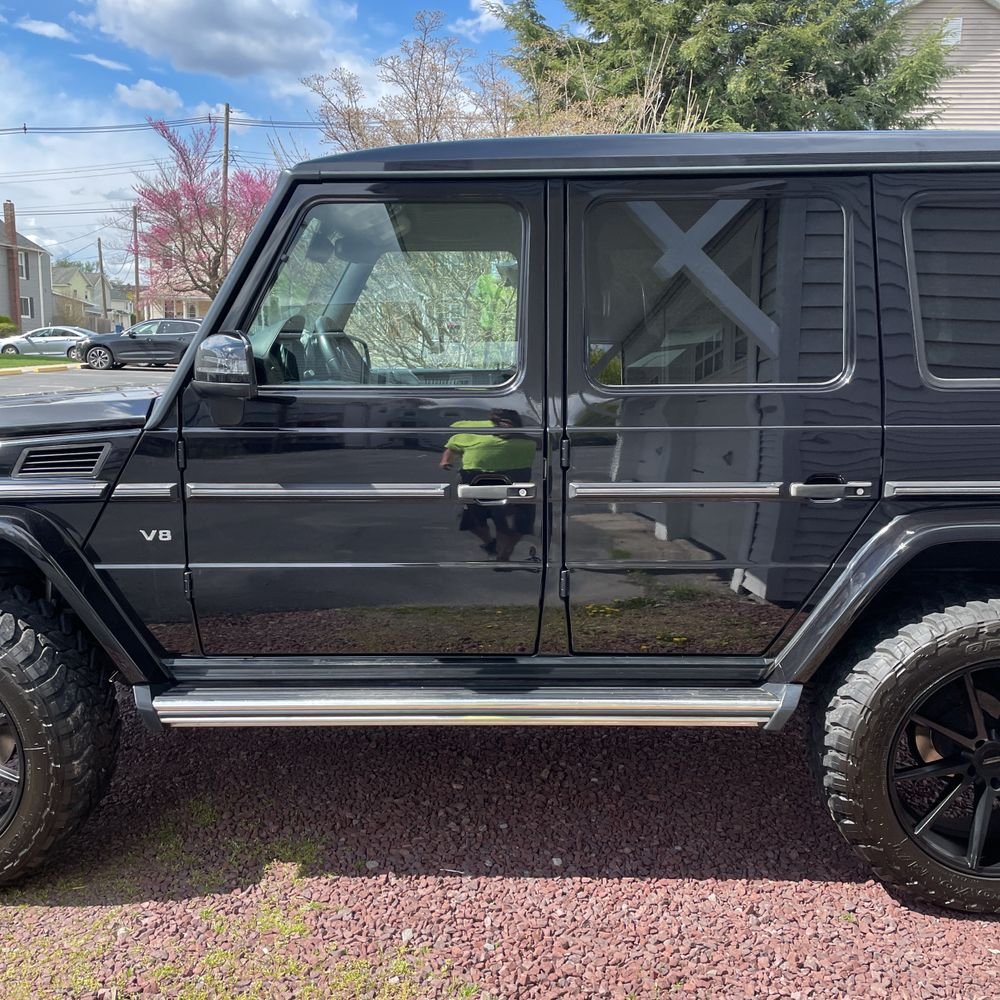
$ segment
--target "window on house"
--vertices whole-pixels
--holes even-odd
[[[963,18],[959,17],[945,19],[942,38],[945,45],[950,46],[955,46],[961,43],[962,39]]]
[[[18,251],[18,264],[19,278],[23,280],[29,280],[29,267],[27,254],[23,251]]]
[[[188,303],[186,313],[188,319],[197,319],[197,306],[193,303]]]
[[[21,296],[20,299],[21,319],[34,319],[34,302],[33,297],[27,296]]]
[[[169,300],[164,300],[163,318],[168,319],[175,319],[175,305],[174,300]]]

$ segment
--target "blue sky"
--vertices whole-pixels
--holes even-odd
[[[149,132],[78,135],[32,135],[31,126],[91,126],[141,122],[148,116],[170,120],[220,112],[225,100],[243,117],[300,121],[311,118],[315,105],[299,79],[344,64],[375,89],[372,59],[393,49],[407,32],[413,16],[420,8],[443,10],[450,29],[478,52],[506,51],[510,40],[479,0],[447,0],[427,4],[382,0],[85,0],[70,2],[0,0],[0,128],[29,125],[28,134],[0,135],[0,200],[12,198],[18,210],[18,231],[51,249],[52,255],[96,259],[96,235],[104,237],[110,273],[129,266],[114,227],[106,228],[112,208],[128,199],[136,170],[149,169],[163,152],[163,141]],[[246,129],[232,134],[233,149],[251,163],[270,158],[266,129]],[[297,130],[293,137],[298,148],[311,156],[328,152],[318,131]],[[559,0],[544,0],[538,7],[556,24],[568,18]]]

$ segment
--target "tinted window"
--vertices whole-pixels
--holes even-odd
[[[367,203],[329,203],[312,208],[304,221],[249,329],[262,381],[344,385],[397,385],[488,386],[509,382],[517,366],[519,273],[522,233],[521,215],[511,205],[487,203]]]
[[[195,325],[185,322],[169,321],[165,321],[160,324],[159,334],[164,335],[175,335],[183,333],[190,333],[197,329]]]
[[[909,218],[911,282],[915,291],[915,324],[924,364],[931,375],[941,379],[1000,378],[1000,205],[973,203],[923,201],[914,207]]]
[[[843,372],[845,351],[844,276],[844,216],[841,207],[825,199],[789,198],[753,199],[606,200],[591,207],[584,219],[586,326],[591,378],[607,385],[761,384],[827,382]]]

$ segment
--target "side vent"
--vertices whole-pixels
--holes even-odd
[[[47,478],[58,477],[91,478],[96,476],[104,462],[111,447],[109,443],[33,447],[27,448],[21,453],[12,471],[12,476],[20,478]]]

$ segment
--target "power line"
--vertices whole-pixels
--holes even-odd
[[[92,126],[30,126],[26,123],[13,127],[0,128],[0,136],[21,134],[50,135],[60,134],[69,135],[81,135],[115,133],[125,133],[152,130],[159,126],[165,126],[173,129],[208,124],[221,124],[219,116],[208,115],[162,122],[150,122]],[[231,118],[231,123],[240,127],[254,128],[309,129],[322,129],[318,122],[312,121],[283,121],[271,119],[242,118]]]

